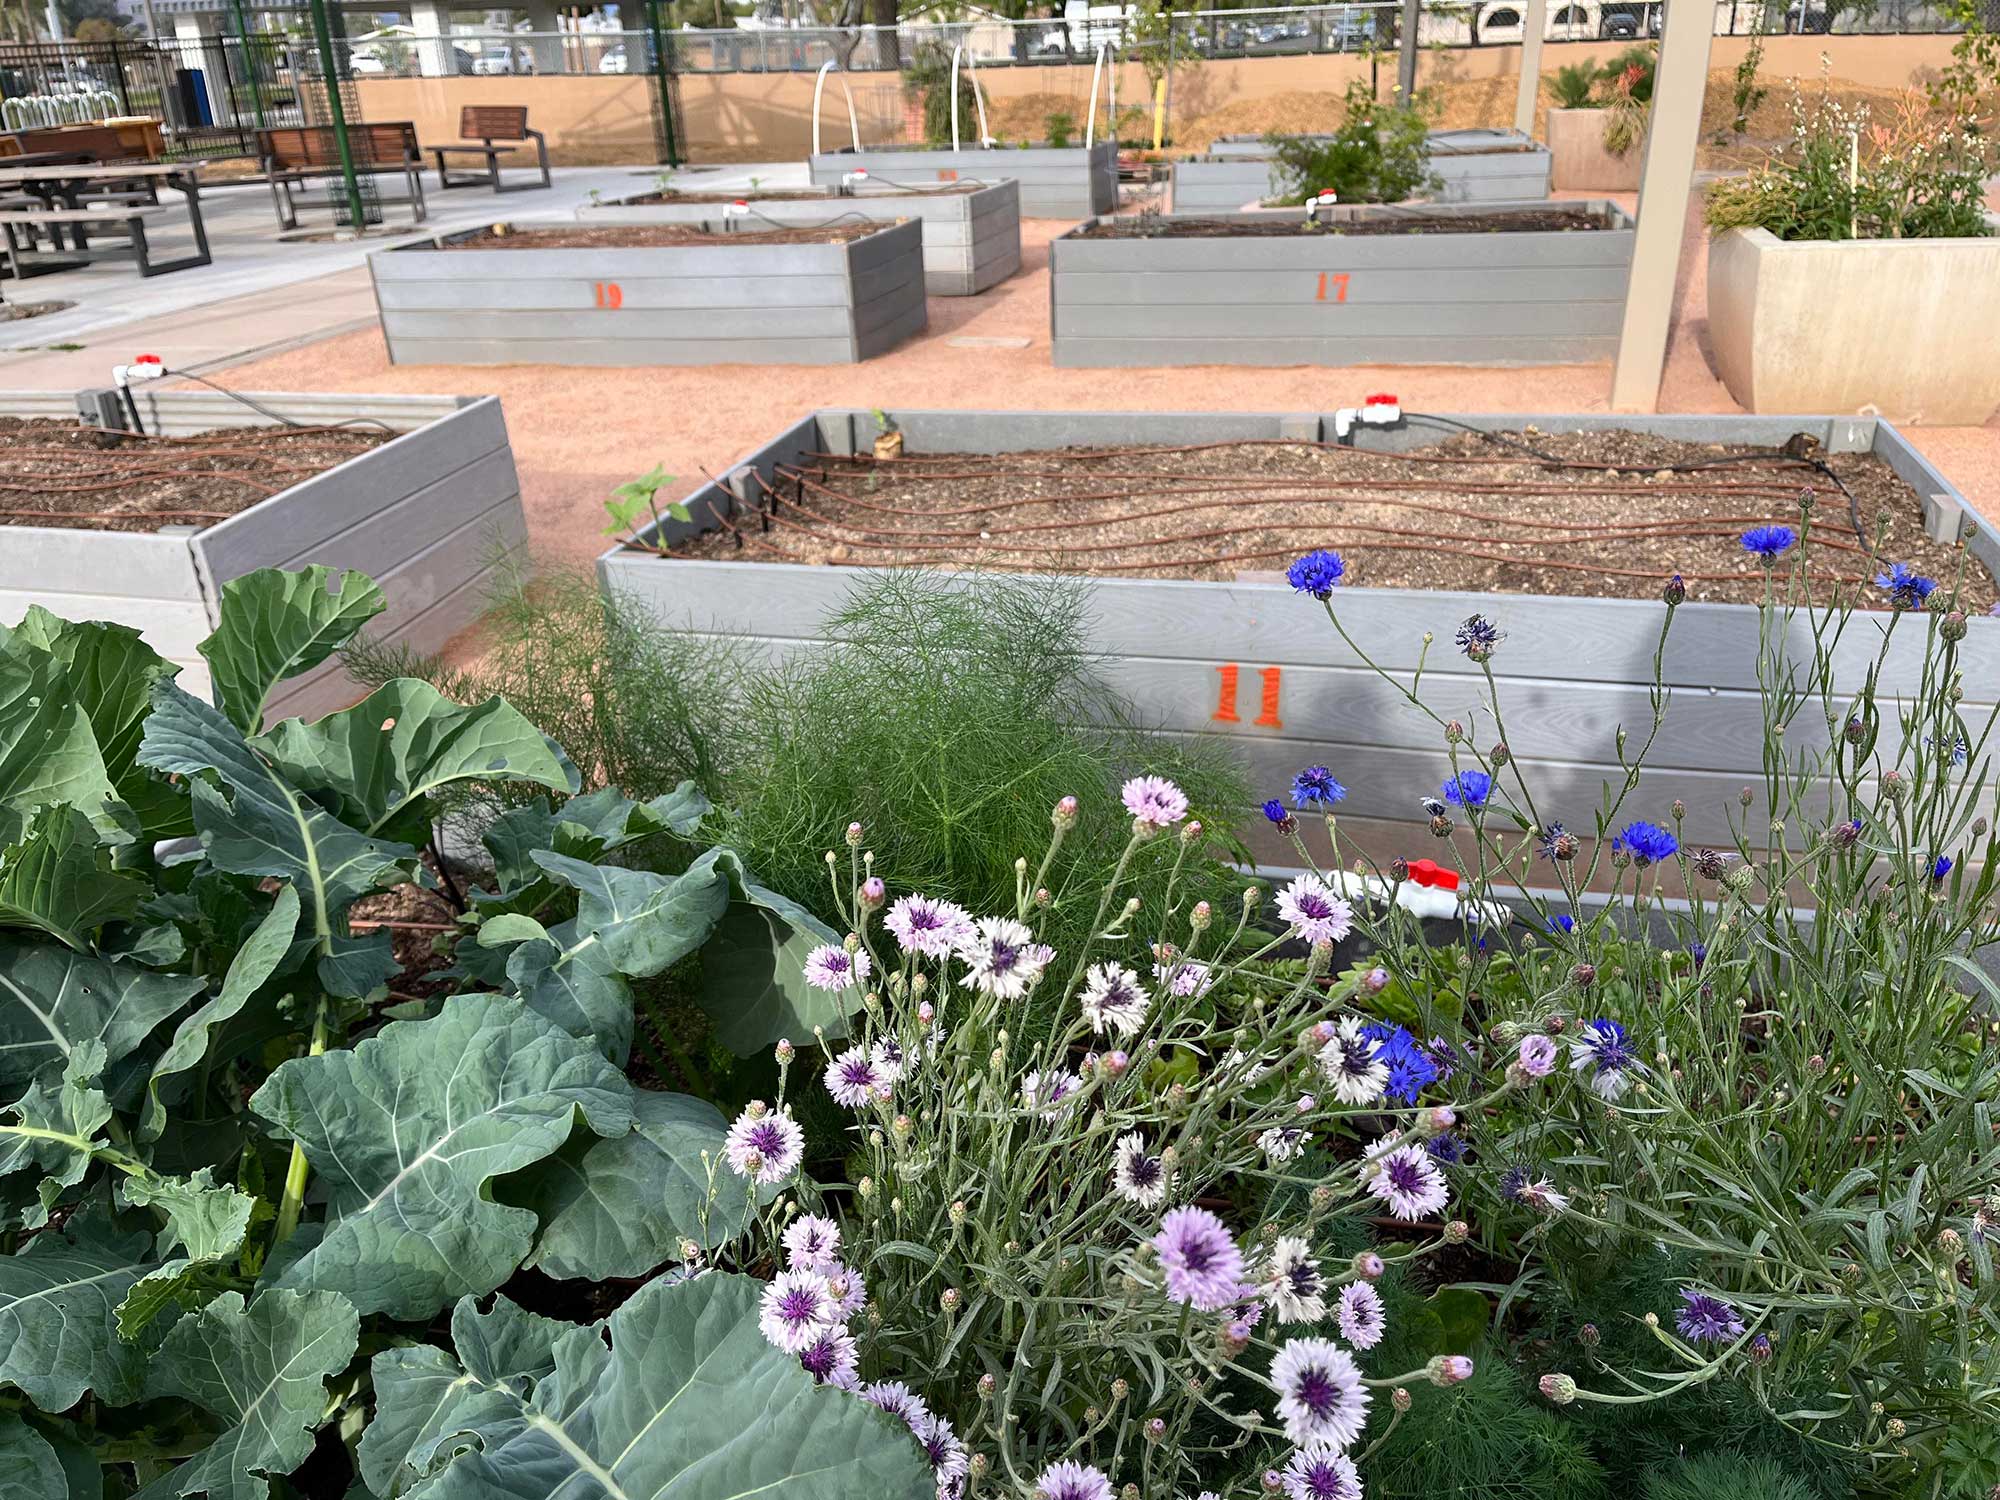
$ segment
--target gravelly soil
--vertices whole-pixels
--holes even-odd
[[[625,248],[770,245],[848,242],[885,228],[881,221],[836,223],[825,226],[714,232],[701,225],[671,224],[586,226],[489,231],[444,243],[445,250],[516,250],[566,248]]]
[[[1280,237],[1369,237],[1389,235],[1486,234],[1533,232],[1592,232],[1610,227],[1602,215],[1582,210],[1554,208],[1457,215],[1435,214],[1415,210],[1387,213],[1384,217],[1353,221],[1308,220],[1300,208],[1283,217],[1246,217],[1189,218],[1145,214],[1101,220],[1077,231],[1077,238],[1114,239]]]
[[[1850,453],[1824,459],[1839,483],[1814,466],[1819,458],[1613,432],[1553,436],[1525,429],[1501,440],[1459,433],[1411,455],[1391,455],[1299,442],[986,455],[908,454],[901,460],[818,458],[781,480],[769,525],[757,514],[683,544],[683,555],[876,567],[909,564],[1212,579],[1273,572],[1312,547],[1340,550],[1351,585],[1650,598],[1672,572],[1683,574],[1691,600],[1755,602],[1765,591],[1764,567],[1740,545],[1743,530],[1764,523],[1801,526],[1801,502],[1811,490],[1810,573],[1822,598],[1841,580],[1869,579],[1894,559],[1943,581],[1958,577],[1959,554],[1924,537],[1918,496],[1880,460]],[[1984,612],[1997,599],[1994,578],[1969,563],[1959,591],[1965,607]]]

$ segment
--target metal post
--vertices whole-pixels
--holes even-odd
[[[645,17],[654,55],[654,70],[658,93],[665,164],[670,167],[681,165],[683,160],[677,133],[667,39],[663,33],[658,0],[645,0]]]
[[[1535,114],[1539,96],[1543,45],[1547,28],[1548,0],[1526,0],[1524,26],[1515,115],[1515,129],[1525,135],[1533,136]]]
[[[1163,125],[1161,132],[1166,140],[1171,138],[1172,94],[1172,82],[1176,60],[1177,38],[1177,14],[1170,9],[1167,13],[1168,45],[1167,64],[1163,79],[1164,91],[1159,112]],[[1156,150],[1161,143],[1156,140]]]
[[[267,122],[250,32],[242,0],[231,0],[231,8],[239,40],[239,57],[248,80],[254,115],[258,129],[264,128]],[[1536,4],[1546,0],[1535,0]]]
[[[326,6],[329,0],[309,0],[309,8],[316,44],[320,55],[331,122],[352,224],[358,235],[365,230],[366,219],[363,199],[347,128],[344,103],[339,91],[340,77]]]
[[[1609,403],[1613,411],[1656,411],[1691,189],[1712,38],[1712,13],[1707,5],[1666,6],[1642,167],[1635,243]]]
[[[1398,104],[1407,104],[1414,96],[1416,85],[1418,37],[1422,11],[1422,0],[1404,0],[1402,12],[1402,34],[1400,40],[1398,79]]]

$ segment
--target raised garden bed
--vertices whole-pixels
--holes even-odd
[[[1434,132],[1428,137],[1430,166],[1442,181],[1435,200],[1449,203],[1529,200],[1548,197],[1551,181],[1550,149],[1512,129],[1465,129]],[[1236,212],[1271,195],[1272,149],[1261,136],[1222,136],[1212,143],[1207,154],[1174,163],[1171,170],[1171,205],[1173,212]]]
[[[743,229],[718,215],[706,222],[515,229],[504,224],[378,252],[369,257],[385,339],[393,363],[542,364],[607,366],[852,363],[886,351],[926,327],[922,225],[914,218],[893,224],[849,223],[814,229]]]
[[[1871,411],[1908,423],[1977,426],[2000,410],[2000,358],[1992,334],[2000,324],[2000,218],[1986,237],[1785,241],[1760,228],[1728,230],[1711,236],[1708,254],[1708,331],[1718,370],[1734,399],[1750,410]]]
[[[1742,600],[1759,596],[1762,574],[1735,539],[1749,523],[1795,519],[1800,487],[1816,484],[1823,565],[1849,577],[1873,573],[1876,561],[1852,551],[1844,499],[1820,470],[1772,451],[1803,433],[1855,494],[1866,526],[1883,506],[1892,514],[1889,555],[1950,578],[1949,544],[1970,524],[1970,565],[1961,596],[1982,609],[1994,600],[2000,539],[1888,423],[1862,418],[1458,416],[1355,429],[1352,449],[1335,447],[1333,415],[895,412],[904,458],[873,466],[874,415],[837,409],[806,417],[689,497],[690,523],[668,522],[658,537],[670,556],[620,547],[599,559],[602,582],[650,603],[667,623],[788,647],[814,638],[853,580],[840,566],[932,565],[1093,574],[1088,613],[1104,679],[1165,735],[1217,732],[1237,739],[1256,786],[1279,789],[1304,765],[1330,765],[1349,791],[1341,813],[1409,829],[1448,768],[1436,725],[1408,710],[1285,583],[1277,570],[1312,547],[1339,547],[1351,571],[1336,599],[1343,627],[1379,662],[1407,677],[1423,660],[1426,701],[1464,718],[1485,747],[1496,736],[1478,673],[1449,647],[1461,621],[1478,612],[1508,633],[1491,666],[1502,684],[1509,747],[1533,768],[1538,792],[1585,825],[1604,781],[1618,781],[1617,732],[1644,733],[1663,578],[1681,570],[1690,593],[1669,639],[1663,670],[1675,694],[1639,793],[1652,816],[1683,799],[1688,840],[1727,842],[1741,786],[1762,784],[1764,747],[1757,684],[1758,610]],[[1969,723],[2000,693],[2000,620],[1973,618],[1961,650]],[[1912,690],[1922,631],[1895,637],[1881,677],[1885,698]],[[1878,631],[1856,623],[1835,646],[1839,672],[1859,682],[1881,646]],[[1548,466],[1508,441],[1572,462],[1614,469]],[[864,467],[866,508],[841,501]]]
[[[1634,238],[1631,219],[1613,203],[1595,200],[1557,205],[1541,202],[1410,207],[1360,206],[1322,210],[1315,227],[1297,210],[1221,215],[1167,215],[1085,223],[1051,242],[1053,360],[1058,366],[1291,365],[1382,363],[1503,365],[1583,362],[1611,358],[1616,352]]]
[[[699,223],[715,219],[725,205],[743,201],[750,211],[741,222],[765,229],[778,224],[810,225],[866,219],[885,223],[910,218],[921,220],[925,290],[933,296],[966,296],[981,292],[1018,271],[1020,264],[1020,187],[1013,179],[992,183],[939,184],[917,192],[887,187],[846,190],[836,187],[752,195],[666,192],[653,192],[578,207],[575,219],[584,225],[672,223]]]
[[[960,148],[918,146],[826,152],[809,157],[809,181],[820,186],[840,186],[847,174],[862,168],[884,185],[917,186],[943,182],[1012,180],[1019,184],[1019,212],[1023,217],[1077,219],[1114,212],[1117,206],[1117,158],[1115,142],[1101,141],[1090,147]]]
[[[122,421],[121,405],[111,393],[0,393],[0,482],[10,485],[12,513],[0,527],[0,623],[13,624],[37,603],[65,618],[106,620],[139,628],[153,647],[183,667],[181,682],[193,692],[207,692],[207,665],[195,647],[217,625],[221,585],[256,568],[319,565],[363,571],[378,580],[390,602],[369,633],[418,652],[433,652],[476,621],[483,607],[484,581],[527,541],[519,488],[500,403],[496,398],[255,394],[249,399],[303,428],[295,431],[220,393],[165,390],[135,396],[148,437],[118,441],[85,434],[77,413],[93,424]],[[318,714],[352,701],[360,693],[332,661],[285,684],[273,702],[275,714]]]

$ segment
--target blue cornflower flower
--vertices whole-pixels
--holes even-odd
[[[1429,1139],[1425,1144],[1425,1149],[1432,1158],[1440,1163],[1452,1165],[1462,1164],[1466,1159],[1468,1148],[1464,1140],[1454,1134],[1446,1133]]]
[[[1552,821],[1544,829],[1539,840],[1539,850],[1542,857],[1552,861],[1573,856],[1575,852],[1575,841],[1569,838],[1564,824],[1560,821]]]
[[[1376,1058],[1388,1068],[1385,1097],[1395,1099],[1406,1105],[1414,1105],[1424,1088],[1439,1078],[1439,1068],[1407,1028],[1392,1023],[1376,1022],[1363,1028],[1363,1036],[1376,1043]]]
[[[1672,857],[1679,849],[1678,840],[1672,832],[1651,822],[1640,820],[1627,825],[1614,842],[1614,848],[1626,850],[1642,865],[1662,862]]]
[[[1461,652],[1475,663],[1488,661],[1505,634],[1493,623],[1480,614],[1473,614],[1463,622],[1456,633],[1456,643]]]
[[[1327,599],[1344,574],[1344,562],[1337,552],[1321,549],[1307,553],[1292,563],[1287,570],[1287,580],[1296,591],[1309,594],[1322,601]]]
[[[1302,809],[1317,805],[1330,807],[1344,799],[1346,790],[1325,766],[1310,766],[1296,775],[1292,788],[1295,805]]]
[[[1545,918],[1546,926],[1550,932],[1561,932],[1567,934],[1574,931],[1574,919],[1567,913],[1558,913]]]
[[[1913,609],[1925,602],[1938,585],[1935,580],[1917,574],[1903,562],[1892,564],[1887,574],[1877,574],[1874,579],[1875,584],[1889,593],[1893,607],[1900,609]]]
[[[1689,950],[1694,968],[1698,970],[1704,965],[1708,952],[1706,945],[1702,942],[1696,941],[1690,945]]]
[[[1684,1287],[1680,1292],[1685,1304],[1676,1317],[1676,1328],[1689,1342],[1718,1344],[1730,1342],[1745,1333],[1745,1325],[1736,1310],[1727,1301]]]
[[[1447,802],[1470,809],[1476,809],[1484,806],[1491,792],[1492,780],[1487,773],[1475,770],[1468,770],[1446,780],[1441,789],[1441,794]]]
[[[1626,1073],[1637,1065],[1636,1050],[1622,1024],[1612,1019],[1599,1018],[1584,1023],[1570,1045],[1570,1067],[1577,1072],[1590,1071],[1590,1087],[1606,1100],[1619,1098],[1629,1083]]]
[[[1969,746],[1962,735],[1954,735],[1949,748],[1950,763],[1954,766],[1963,764],[1966,760]],[[1925,743],[1935,749],[1940,747],[1942,743],[1938,737],[1931,735],[1925,735]]]
[[[1939,855],[1933,860],[1931,868],[1931,878],[1936,882],[1941,882],[1947,877],[1954,866],[1954,860],[1949,855]]]
[[[1796,540],[1796,535],[1790,527],[1776,525],[1762,525],[1742,533],[1741,543],[1745,550],[1762,557],[1768,562],[1790,548]]]
[[[1262,806],[1263,815],[1274,825],[1281,825],[1285,822],[1289,815],[1280,800],[1274,798],[1265,801]]]

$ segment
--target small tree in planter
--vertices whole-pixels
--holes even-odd
[[[1359,79],[1348,85],[1343,123],[1331,137],[1267,135],[1275,154],[1272,169],[1273,205],[1298,205],[1330,189],[1342,203],[1401,201],[1435,189],[1439,180],[1429,167],[1426,144],[1432,110],[1429,100],[1420,94],[1407,104],[1382,106]]]

